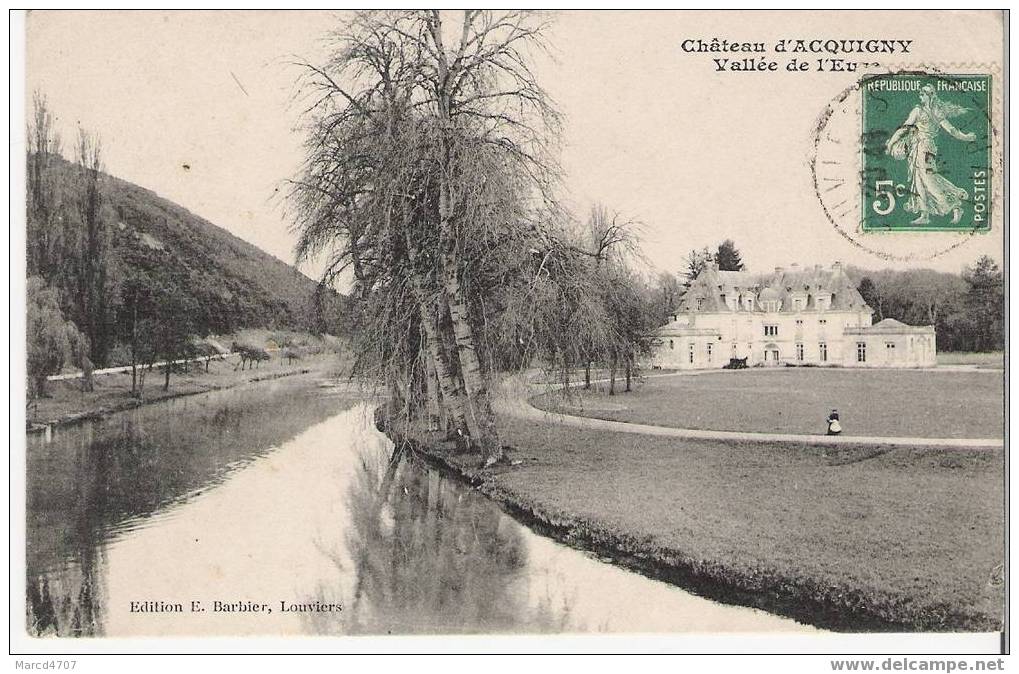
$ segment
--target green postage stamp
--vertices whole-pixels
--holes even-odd
[[[893,231],[989,231],[990,225],[991,191],[991,75],[946,75],[917,72],[886,74],[867,78],[862,81],[862,226],[864,232]]]

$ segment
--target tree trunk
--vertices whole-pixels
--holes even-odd
[[[35,398],[43,398],[47,397],[46,382],[47,384],[47,375],[43,374],[35,378]]]
[[[472,442],[478,446],[485,455],[485,465],[492,465],[504,457],[497,431],[485,375],[482,371],[477,353],[467,305],[459,282],[457,260],[455,256],[457,237],[452,222],[450,180],[455,171],[454,161],[451,155],[447,130],[452,128],[450,71],[442,38],[441,15],[433,11],[429,28],[436,47],[436,62],[441,89],[437,92],[438,114],[442,129],[439,135],[438,205],[440,248],[442,252],[441,278],[446,294],[461,376],[467,399],[466,419]]]
[[[613,355],[610,362],[610,382],[609,395],[614,397],[615,393],[615,387],[617,364],[616,357],[617,356]]]
[[[427,346],[423,345],[425,352],[425,381],[428,428],[429,431],[441,430],[441,406],[438,385],[438,379],[435,366],[434,359],[427,351]],[[427,335],[424,339],[427,343]]]
[[[503,459],[503,452],[497,431],[486,378],[481,368],[476,349],[467,306],[456,273],[455,263],[446,255],[444,279],[457,353],[461,368],[461,375],[467,395],[466,421],[471,432],[472,444],[476,444],[484,454],[486,466]]]
[[[625,362],[625,392],[631,392],[632,360],[630,356],[628,355]]]
[[[82,356],[81,360],[82,372],[82,392],[94,392],[94,384],[93,375],[94,367],[92,362],[82,348]]]
[[[170,379],[170,371],[172,366],[172,362],[168,359],[164,366],[165,376],[163,388],[164,391],[168,391]]]
[[[585,364],[585,369],[584,390],[590,390],[591,386],[591,365],[589,360]]]
[[[440,328],[432,314],[428,311],[427,306],[422,306],[422,323],[426,333],[426,341],[430,359],[434,364],[435,374],[444,408],[453,426],[449,429],[462,449],[470,449],[472,431],[468,415],[468,401],[461,383],[452,373],[449,354],[446,352],[440,332]]]
[[[436,318],[435,302],[430,300],[421,275],[412,269],[411,284],[419,309],[419,313],[429,358],[434,367],[444,407],[452,423],[451,431],[461,448],[469,447],[471,432],[467,419],[464,391],[459,381],[452,374],[450,355],[446,351],[443,343],[440,326]],[[414,247],[407,231],[407,254],[413,268],[416,256]]]

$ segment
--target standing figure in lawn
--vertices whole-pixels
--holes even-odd
[[[905,207],[908,212],[919,214],[911,224],[929,224],[931,214],[938,216],[952,214],[952,223],[957,224],[962,216],[962,204],[968,197],[966,190],[959,188],[938,172],[936,139],[942,129],[957,140],[971,142],[977,138],[973,133],[961,132],[948,119],[966,112],[966,108],[941,100],[929,84],[920,90],[920,103],[914,107],[905,121],[891,136],[886,144],[886,153],[897,159],[907,160],[910,185],[910,195]]]
[[[831,436],[840,435],[842,430],[837,409],[833,409],[827,419],[827,435]]]

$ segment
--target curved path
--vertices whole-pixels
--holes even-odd
[[[1004,439],[992,438],[939,438],[872,436],[840,436],[691,429],[606,420],[541,410],[530,404],[529,398],[537,393],[548,391],[547,385],[525,383],[519,380],[505,382],[502,399],[499,404],[500,410],[518,418],[545,422],[549,421],[575,427],[667,437],[709,440],[730,440],[760,442],[790,442],[823,445],[867,445],[913,447],[938,447],[976,449],[1003,449]],[[695,372],[685,373],[674,373],[650,376],[692,376]],[[569,384],[576,387],[583,382]]]

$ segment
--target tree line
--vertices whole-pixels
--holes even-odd
[[[553,102],[534,76],[531,60],[545,49],[546,16],[534,12],[467,11],[456,17],[439,11],[396,11],[360,13],[333,34],[331,57],[324,63],[301,62],[300,92],[306,102],[306,162],[291,184],[290,197],[296,223],[299,259],[321,254],[329,258],[325,279],[347,271],[353,276],[355,305],[354,374],[386,388],[390,416],[419,420],[446,431],[465,450],[480,453],[489,464],[503,457],[492,401],[493,374],[538,360],[563,377],[594,362],[631,375],[638,357],[649,348],[651,329],[643,284],[631,266],[637,255],[636,223],[602,206],[595,207],[585,220],[575,219],[557,202],[558,170],[555,144],[561,121]]]
[[[101,185],[102,147],[98,137],[80,129],[74,149],[75,163],[73,179],[69,184],[58,175],[56,165],[61,155],[61,139],[54,126],[54,119],[44,97],[38,94],[34,98],[28,133],[27,174],[27,274],[28,368],[30,397],[44,395],[46,378],[69,362],[89,372],[94,363],[104,364],[113,340],[115,324],[113,309],[118,279],[118,264],[111,247],[110,216]]]
[[[113,245],[114,229],[118,219],[108,197],[100,137],[81,128],[73,148],[72,179],[68,179],[60,137],[45,96],[36,93],[28,131],[27,172],[27,362],[29,399],[47,395],[46,378],[69,364],[83,371],[82,386],[90,391],[92,369],[107,366],[116,347],[124,350],[132,368],[132,395],[141,396],[145,373],[156,361],[170,361],[202,355],[206,347],[197,341],[199,308],[185,288],[188,280],[156,259],[147,259],[145,251],[130,249],[120,255]],[[170,366],[165,371],[164,389],[169,386]]]
[[[874,311],[874,321],[892,318],[910,324],[935,326],[938,351],[999,351],[1004,349],[1004,277],[998,265],[988,256],[984,255],[963,269],[960,275],[929,270],[881,271],[848,270],[865,301]]]
[[[65,148],[45,96],[35,93],[27,131],[26,247],[28,283],[28,397],[46,396],[47,377],[69,366],[83,371],[83,387],[90,389],[93,368],[132,364],[132,394],[141,396],[146,372],[158,361],[187,361],[192,357],[209,358],[212,347],[204,338],[211,334],[223,335],[244,327],[292,328],[316,333],[343,334],[344,299],[331,287],[308,280],[301,273],[145,189],[118,180],[104,172],[103,145],[96,134],[80,129],[69,149]],[[171,368],[164,368],[164,388],[168,388]]]

